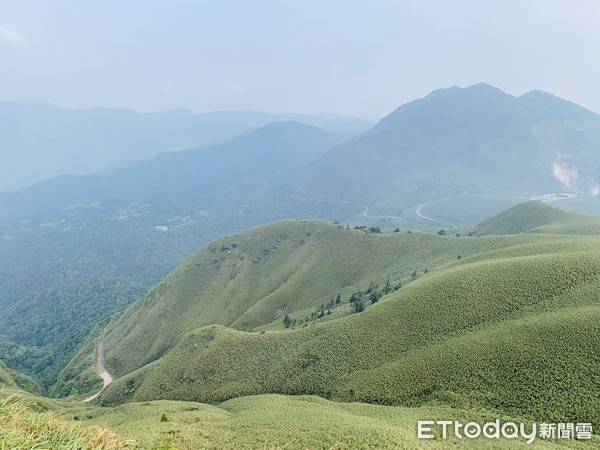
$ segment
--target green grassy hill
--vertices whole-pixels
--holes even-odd
[[[480,235],[497,235],[527,233],[585,234],[600,234],[600,218],[595,216],[587,216],[552,207],[540,201],[532,201],[517,205],[493,217],[483,221],[471,230]]]
[[[141,401],[162,398],[216,402],[240,396],[266,393],[311,394],[338,400],[415,406],[433,401],[441,401],[467,408],[472,406],[510,412],[539,420],[572,421],[584,416],[598,424],[599,379],[597,369],[600,358],[600,311],[595,294],[600,286],[600,241],[594,240],[591,253],[523,256],[485,260],[450,268],[410,284],[359,314],[297,330],[261,333],[242,332],[219,326],[206,327],[188,333],[177,346],[148,371],[125,377],[109,388],[104,398],[106,402]]]
[[[216,324],[247,331],[283,329],[283,320],[286,314],[297,323],[317,313],[340,294],[341,304],[328,308],[333,313],[323,319],[340,317],[350,313],[348,300],[355,291],[367,291],[372,282],[381,290],[389,278],[393,286],[410,282],[415,271],[417,276],[442,264],[456,261],[459,254],[464,257],[505,246],[500,240],[444,239],[431,234],[419,233],[384,235],[354,230],[346,230],[324,222],[300,222],[286,221],[251,230],[241,234],[220,239],[190,257],[162,283],[155,287],[144,299],[130,308],[111,325],[107,340],[107,360],[117,375],[123,375],[159,358],[176,344],[186,332],[205,326]]]
[[[160,358],[177,344],[185,333],[201,327],[217,324],[243,331],[283,330],[283,321],[286,314],[297,327],[343,317],[353,312],[349,300],[353,293],[362,292],[366,305],[370,302],[370,293],[364,294],[371,287],[382,295],[389,278],[390,290],[409,283],[428,272],[440,270],[447,265],[461,265],[475,258],[487,258],[486,253],[514,247],[513,253],[530,244],[523,254],[552,252],[562,252],[566,248],[586,250],[587,244],[572,238],[556,236],[511,236],[488,238],[465,238],[443,237],[426,233],[400,233],[388,234],[366,233],[361,230],[348,230],[323,222],[303,222],[285,221],[219,239],[188,258],[165,280],[111,323],[107,337],[107,362],[116,376],[124,375]],[[340,304],[333,302],[340,293]],[[489,258],[497,258],[500,254],[491,254]]]
[[[125,437],[136,439],[143,447],[162,448],[167,445],[182,449],[238,449],[242,448],[263,449],[410,449],[422,448],[437,449],[453,448],[506,449],[530,447],[521,440],[505,440],[499,441],[481,439],[471,442],[456,439],[423,441],[416,438],[416,422],[426,417],[441,421],[450,415],[464,423],[472,419],[481,423],[497,418],[491,412],[456,409],[443,406],[428,406],[415,408],[382,406],[353,403],[339,403],[312,396],[291,397],[278,395],[262,395],[233,399],[215,406],[191,402],[157,401],[122,405],[115,408],[97,410],[87,422],[109,427]],[[563,442],[537,440],[534,448],[565,448]],[[598,443],[596,439],[590,442],[572,442],[573,448],[592,448]]]
[[[600,379],[597,370],[600,358],[600,309],[597,293],[600,288],[600,237],[536,233],[496,236],[458,237],[412,232],[385,234],[346,229],[328,223],[284,221],[219,239],[190,257],[162,283],[108,325],[106,362],[108,370],[119,378],[103,394],[104,404],[167,399],[216,403],[243,396],[263,394],[314,395],[338,401],[354,401],[412,407],[433,404],[492,411],[540,421],[591,421],[599,424]],[[593,227],[592,220],[531,202],[512,209],[489,224],[498,229],[511,219],[519,230],[560,227],[577,233],[581,222]],[[90,346],[67,369],[73,376],[92,361]],[[356,314],[360,302],[367,310]]]
[[[443,448],[467,445],[456,440],[417,441],[415,429],[417,420],[443,418],[483,422],[496,419],[532,422],[591,422],[597,432],[600,422],[600,300],[600,236],[594,235],[594,218],[580,217],[531,201],[486,222],[489,230],[506,230],[509,222],[520,234],[462,237],[413,232],[383,234],[363,229],[349,229],[319,221],[283,221],[219,239],[190,256],[167,279],[109,322],[106,331],[106,367],[117,379],[102,394],[99,406],[47,401],[41,403],[90,424],[105,426],[146,448]],[[97,336],[91,336],[61,375],[62,385],[81,395],[94,385],[94,355]],[[567,444],[575,448],[592,448],[598,445],[597,435],[590,442],[536,441],[537,446],[554,449]],[[521,448],[523,441],[476,440],[474,448]],[[549,234],[538,231],[558,229],[567,234]],[[583,226],[590,235],[580,235]]]

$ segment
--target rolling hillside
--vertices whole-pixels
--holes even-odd
[[[336,298],[337,294],[346,302],[354,292],[367,290],[372,283],[382,289],[389,278],[393,287],[411,282],[415,271],[418,277],[446,263],[457,264],[483,253],[512,246],[536,243],[562,248],[569,243],[560,238],[544,237],[534,240],[528,237],[484,239],[446,238],[424,233],[401,233],[389,235],[367,234],[361,231],[341,229],[331,224],[316,222],[282,222],[252,230],[239,235],[222,238],[190,257],[169,277],[123,314],[107,336],[108,362],[119,375],[132,371],[158,358],[179,341],[185,332],[201,327],[216,324],[247,331],[282,328],[285,314],[297,319],[304,318]],[[333,317],[349,313],[349,308],[331,308]],[[176,319],[178,327],[170,326]],[[573,240],[573,246],[582,245]]]
[[[269,394],[315,395],[338,401],[352,401],[412,407],[436,404],[462,409],[486,410],[534,420],[573,421],[583,418],[598,424],[600,311],[596,293],[600,287],[600,238],[595,236],[530,234],[478,237],[459,237],[410,232],[383,234],[347,229],[322,222],[280,222],[215,241],[187,259],[172,275],[111,322],[108,327],[106,366],[118,378],[102,396],[104,404],[167,399],[216,403],[246,395]],[[508,215],[534,217],[541,206],[531,202]],[[86,365],[77,361],[87,357],[93,346],[84,351],[68,367],[72,375]],[[359,300],[367,309],[356,314]]]
[[[600,234],[600,219],[596,216],[587,216],[551,207],[539,201],[520,204],[482,222],[470,231],[482,235],[497,235],[527,233],[584,234]]]

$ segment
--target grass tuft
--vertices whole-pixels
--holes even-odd
[[[122,440],[117,434],[106,428],[95,425],[87,426],[66,419],[57,413],[50,411],[37,411],[33,404],[28,404],[14,395],[4,396],[0,393],[0,449],[50,449],[73,450],[89,449],[100,450],[111,450],[134,449],[139,448],[135,442]]]

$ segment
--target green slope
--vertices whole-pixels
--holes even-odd
[[[343,303],[326,318],[338,318],[351,312],[348,301],[352,293],[367,290],[372,282],[381,288],[389,278],[394,286],[411,282],[415,271],[420,276],[445,264],[459,264],[476,255],[500,249],[538,243],[529,252],[545,252],[548,245],[558,245],[566,238],[543,236],[512,236],[474,239],[446,237],[422,233],[369,234],[355,230],[345,230],[323,222],[296,222],[288,221],[273,224],[217,240],[190,257],[141,301],[136,303],[110,325],[107,337],[107,364],[117,376],[123,375],[159,358],[176,345],[185,333],[200,327],[217,324],[240,330],[265,330],[282,329],[285,314],[298,321],[312,314],[340,294]],[[572,240],[560,247],[574,245],[586,249],[582,242]]]
[[[474,409],[542,421],[599,422],[600,378],[597,369],[600,359],[600,236],[533,233],[497,236],[455,237],[416,232],[383,234],[349,230],[328,223],[283,221],[217,240],[193,255],[144,298],[113,319],[108,327],[106,365],[117,379],[102,395],[103,404],[166,399],[216,403],[243,396],[264,394],[315,395],[337,401],[355,401],[414,407],[435,404],[466,410]],[[487,222],[500,231],[511,219],[519,230],[559,228],[576,233],[582,223],[593,232],[593,220],[530,202]],[[89,368],[93,350],[90,346],[74,359],[63,376],[65,381]],[[349,300],[355,293],[368,307],[358,315]],[[293,326],[284,329],[283,317],[287,314]],[[374,292],[377,302],[368,304]],[[341,300],[334,304],[338,292]]]
[[[497,417],[489,412],[466,410],[436,406],[410,408],[338,403],[311,396],[290,397],[277,395],[263,395],[234,399],[214,406],[188,402],[158,401],[129,404],[92,413],[92,419],[86,422],[110,427],[124,437],[136,439],[143,447],[164,448],[159,446],[172,446],[177,448],[230,449],[250,448],[255,449],[370,449],[461,448],[492,448],[505,449],[529,447],[522,440],[505,440],[499,441],[479,439],[469,443],[466,439],[432,440],[420,440],[416,438],[416,423],[420,420],[442,420],[451,417],[464,423],[473,420],[484,423]],[[564,448],[564,444],[556,441],[544,441],[537,439],[535,448]],[[573,442],[574,448],[592,448],[598,443],[596,439],[590,442]]]
[[[1,361],[0,362],[0,386],[2,387],[6,386],[7,387],[14,387],[17,385],[16,384],[9,371],[5,364]]]
[[[600,356],[597,295],[600,273],[600,240],[588,239],[589,252],[484,260],[449,269],[418,280],[367,309],[365,313],[306,328],[285,332],[247,333],[216,326],[199,329],[190,333],[150,371],[122,379],[108,389],[104,400],[111,402],[164,398],[215,402],[244,395],[275,392],[289,394],[313,394],[339,400],[414,405],[440,398],[461,399],[459,404],[511,411],[540,420],[548,417],[573,420],[583,417],[599,422],[597,405],[600,382],[596,373]],[[514,398],[525,398],[538,388],[547,394],[530,401],[515,403]],[[475,359],[468,352],[477,343],[489,345],[477,349]],[[464,357],[456,360],[458,347],[465,350]],[[394,376],[398,367],[403,368],[403,379]],[[479,384],[468,382],[472,376],[480,380]],[[558,380],[547,374],[562,374]],[[561,354],[555,358],[549,357],[554,352]],[[511,380],[508,385],[497,380]],[[563,384],[568,379],[574,383]]]
[[[0,390],[6,388],[19,388],[34,394],[41,394],[42,389],[38,382],[25,374],[6,366],[4,362],[0,360]]]
[[[600,217],[588,216],[563,210],[549,206],[540,201],[532,201],[517,205],[493,217],[483,221],[477,226],[473,228],[474,232],[481,235],[496,235],[526,233],[587,234],[600,234]]]
[[[116,374],[122,375],[157,359],[176,344],[185,332],[204,326],[218,324],[241,330],[254,330],[261,327],[281,328],[285,313],[294,318],[304,317],[340,294],[346,302],[353,292],[366,289],[372,281],[382,286],[389,275],[394,283],[409,281],[415,269],[422,274],[424,270],[456,259],[458,254],[467,255],[503,246],[500,242],[480,241],[465,239],[454,241],[423,233],[386,235],[370,234],[354,230],[345,230],[323,222],[298,222],[286,221],[251,230],[239,235],[222,238],[190,257],[162,283],[152,290],[143,300],[127,310],[111,327],[107,339],[107,361]],[[350,309],[338,308],[333,316],[339,316]]]
[[[530,201],[483,223],[487,232],[519,232],[493,236],[456,237],[412,232],[381,234],[343,228],[323,222],[280,222],[219,239],[191,256],[162,283],[108,324],[106,367],[118,378],[103,393],[101,403],[118,407],[86,410],[80,414],[92,423],[106,425],[146,446],[167,445],[214,448],[262,447],[317,448],[405,448],[462,446],[465,442],[445,441],[422,442],[415,439],[415,422],[424,418],[460,418],[481,422],[498,417],[540,422],[592,422],[596,431],[600,423],[600,297],[600,238],[595,220],[562,211]],[[62,382],[83,392],[93,378],[93,336],[62,374]],[[521,442],[476,441],[476,448],[522,446]],[[349,300],[354,293],[368,306],[357,314]],[[596,436],[590,443],[571,442],[576,447],[598,445]],[[539,442],[535,445],[557,446],[565,442]],[[286,314],[293,325],[287,330],[282,320]],[[373,291],[379,301],[369,305]],[[339,305],[333,301],[339,292]]]
[[[498,441],[483,439],[469,440],[452,436],[445,440],[419,440],[416,436],[416,423],[420,420],[442,420],[450,418],[464,423],[475,421],[482,424],[497,418],[502,421],[525,422],[531,427],[529,421],[521,417],[498,414],[492,411],[457,408],[435,405],[412,408],[333,402],[315,396],[296,396],[266,395],[238,398],[216,405],[165,400],[122,405],[114,408],[103,408],[71,401],[46,399],[32,396],[16,390],[2,390],[0,394],[0,446],[11,448],[177,449],[214,449],[265,448],[310,449],[433,448],[465,448],[516,449],[529,447],[523,439]],[[536,448],[585,448],[596,448],[598,441],[595,436],[591,441],[551,441],[536,439]]]
[[[531,201],[486,222],[489,230],[506,231],[506,224],[517,224],[515,230],[537,232],[511,235],[458,237],[412,232],[381,234],[347,229],[323,222],[280,222],[219,239],[194,254],[144,298],[113,319],[107,329],[106,366],[117,380],[103,392],[103,405],[164,399],[217,403],[244,396],[268,394],[314,395],[336,401],[373,403],[406,407],[444,406],[460,411],[486,411],[538,421],[573,422],[589,421],[600,427],[600,378],[597,370],[600,360],[600,236],[576,234],[585,228],[593,232],[593,219],[561,211]],[[64,382],[86,370],[90,376],[94,350],[90,345],[75,358],[63,376]],[[367,306],[364,312],[355,314],[350,299],[355,293]],[[284,328],[283,318],[287,315],[295,326]],[[369,298],[375,292],[378,301],[370,305]],[[340,304],[333,302],[339,292]]]

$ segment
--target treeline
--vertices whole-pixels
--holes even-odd
[[[383,296],[400,289],[402,285],[399,281],[393,285],[389,276],[382,288],[372,280],[368,287],[362,291],[358,291],[350,295],[346,301],[343,300],[339,292],[337,296],[326,303],[321,304],[318,309],[303,317],[297,318],[291,318],[287,313],[283,319],[283,324],[285,328],[293,328],[297,326],[305,326],[309,323],[330,315],[331,315],[336,308],[344,304],[350,304],[353,313],[363,312],[367,306],[378,302]]]
[[[0,357],[8,366],[32,376],[47,389],[54,383],[60,371],[66,364],[89,333],[94,325],[116,311],[124,308],[145,293],[145,287],[130,281],[101,278],[51,288],[23,298],[6,311],[2,319],[3,328],[0,332]]]

